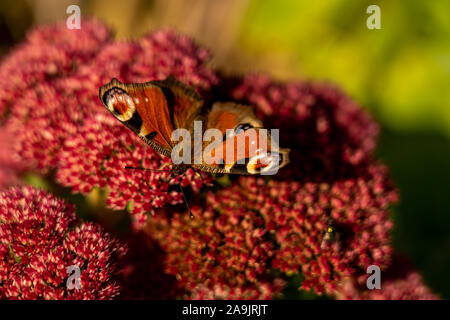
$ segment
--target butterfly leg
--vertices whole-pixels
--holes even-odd
[[[164,163],[164,164],[160,166],[158,170],[162,170],[170,165],[170,163]]]

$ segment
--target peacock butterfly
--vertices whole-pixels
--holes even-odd
[[[165,80],[142,83],[123,83],[116,79],[100,87],[99,92],[100,99],[106,108],[121,122],[134,132],[146,143],[161,154],[171,157],[174,163],[171,175],[179,175],[191,167],[204,171],[214,173],[247,174],[274,174],[289,162],[289,149],[280,149],[272,131],[270,135],[255,114],[252,107],[231,102],[215,102],[209,109],[195,89],[171,77]],[[181,144],[179,137],[183,137]]]

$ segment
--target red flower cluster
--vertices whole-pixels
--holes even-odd
[[[207,298],[266,298],[278,293],[280,280],[271,271],[279,270],[286,274],[302,273],[304,280],[300,288],[336,296],[340,283],[349,277],[355,277],[360,284],[365,281],[367,266],[374,264],[384,269],[388,267],[392,251],[389,233],[392,227],[388,211],[389,205],[397,201],[397,195],[390,182],[386,168],[372,160],[372,153],[376,142],[378,127],[356,104],[338,91],[326,85],[314,84],[276,84],[263,77],[251,76],[221,92],[221,96],[247,101],[254,105],[267,122],[276,124],[280,129],[281,145],[293,148],[291,164],[268,182],[261,178],[244,177],[213,195],[210,191],[205,202],[198,202],[194,220],[183,214],[176,214],[172,217],[157,214],[149,223],[149,235],[154,236],[167,253],[166,272],[177,276],[194,297]],[[333,224],[334,234],[327,234],[329,224]],[[230,288],[239,288],[238,294]],[[266,284],[263,291],[259,285]]]
[[[187,290],[192,293],[191,298],[198,299],[268,299],[283,289],[283,280],[272,277],[269,273],[271,267],[270,262],[276,253],[276,249],[262,217],[240,202],[239,193],[234,193],[235,189],[219,192],[216,197],[212,193],[208,193],[206,203],[192,208],[194,219],[185,213],[177,213],[170,217],[159,213],[149,221],[148,228],[149,235],[156,239],[166,253],[165,268],[166,272],[177,277],[180,284]]]
[[[124,254],[124,248],[101,229],[98,225],[87,223],[76,226],[76,218],[73,206],[42,191],[29,187],[13,188],[0,194],[0,298],[17,299],[111,299],[119,293],[119,287],[112,279],[115,273],[115,261]],[[80,277],[81,289],[68,289],[65,284],[68,278],[67,267],[77,265],[80,270]]]
[[[66,186],[71,186],[74,192],[88,193],[96,186],[110,190],[107,200],[108,207],[117,210],[122,210],[126,208],[128,203],[132,203],[131,213],[134,214],[135,222],[141,225],[146,221],[149,212],[153,212],[153,208],[157,208],[167,204],[176,204],[182,202],[182,196],[177,188],[175,192],[169,190],[170,184],[179,183],[170,179],[170,171],[163,172],[125,169],[125,166],[140,167],[159,170],[160,165],[171,162],[167,157],[162,158],[152,149],[145,146],[128,129],[113,118],[102,115],[98,115],[92,119],[87,120],[75,136],[67,138],[64,147],[60,153],[60,158],[63,159],[57,173],[57,181]],[[185,176],[183,183],[187,185],[192,181],[194,186],[200,187],[202,183],[198,177],[190,173]]]
[[[95,21],[83,21],[81,30],[68,30],[63,26],[44,27],[32,32],[24,43],[10,54],[0,65],[0,129],[11,137],[11,151],[0,155],[0,162],[8,164],[0,173],[0,185],[12,184],[24,172],[38,172],[76,193],[87,194],[97,187],[107,190],[107,207],[116,210],[129,209],[137,226],[144,226],[148,236],[134,235],[127,241],[134,249],[123,265],[118,279],[124,298],[171,298],[183,295],[188,298],[211,299],[215,298],[264,299],[273,298],[282,292],[288,275],[300,273],[304,279],[300,288],[341,298],[432,298],[416,274],[410,273],[407,279],[399,275],[390,279],[382,293],[364,293],[359,288],[365,284],[367,266],[374,264],[385,270],[394,264],[391,259],[389,206],[397,200],[397,195],[390,182],[387,169],[373,159],[379,127],[358,105],[332,86],[312,83],[275,83],[267,77],[253,75],[237,79],[227,79],[206,66],[209,54],[186,37],[165,31],[155,32],[135,42],[113,42],[107,28]],[[217,191],[200,194],[202,186],[213,178],[199,179],[191,170],[172,182],[169,173],[124,169],[128,166],[156,169],[171,162],[143,143],[108,113],[98,100],[98,88],[115,77],[124,82],[142,82],[165,78],[170,75],[196,88],[207,100],[235,101],[253,105],[267,128],[280,128],[280,146],[292,148],[290,165],[272,177],[231,177],[231,187],[216,185]],[[118,286],[111,280],[113,256],[121,253],[123,248],[90,223],[71,230],[75,219],[73,210],[51,196],[30,188],[14,189],[1,195],[1,252],[0,280],[4,285],[1,294],[6,297],[83,298],[109,298],[118,294]],[[81,265],[83,290],[68,292],[64,287],[65,267],[75,263]],[[183,197],[175,186],[178,181],[194,190],[190,198],[194,218],[170,205],[181,203]],[[167,293],[159,290],[167,282]],[[415,294],[404,295],[405,289]]]
[[[410,264],[405,258],[394,255],[392,264],[387,271],[381,274],[381,290],[368,290],[362,285],[357,284],[353,279],[349,278],[341,284],[337,293],[337,298],[342,299],[375,300],[434,300],[439,299],[426,285],[418,272],[413,270]]]
[[[72,31],[66,28],[44,27],[34,31],[29,34],[25,43],[21,45],[5,58],[0,68],[0,109],[5,129],[15,136],[14,152],[20,157],[30,170],[38,170],[44,173],[57,165],[57,155],[65,138],[74,134],[79,124],[87,116],[95,112],[91,107],[85,107],[87,103],[92,103],[92,90],[83,91],[83,87],[78,84],[84,82],[79,79],[73,83],[70,79],[83,70],[85,65],[90,63],[95,56],[99,48],[104,46],[109,38],[109,31],[101,24],[93,21],[83,26],[83,30]]]
[[[185,82],[204,90],[217,80],[215,74],[204,65],[209,53],[204,49],[196,46],[186,37],[170,32],[156,32],[134,43],[111,42],[110,32],[101,24],[95,21],[84,21],[81,30],[69,30],[62,26],[44,27],[33,32],[28,36],[27,41],[9,55],[0,66],[0,111],[3,115],[4,131],[15,137],[7,159],[16,158],[21,159],[22,171],[56,172],[58,181],[63,185],[73,188],[74,192],[88,193],[93,187],[107,187],[110,191],[107,203],[113,209],[124,209],[128,202],[132,201],[132,211],[138,224],[146,221],[146,214],[163,205],[179,203],[182,199],[178,189],[168,190],[170,175],[124,170],[124,165],[145,166],[155,169],[168,162],[150,148],[138,142],[133,133],[121,127],[102,106],[98,98],[98,88],[115,77],[123,81],[147,81],[165,78],[172,75]],[[183,186],[191,185],[197,191],[204,182],[189,171],[182,180]],[[9,174],[0,172],[0,177],[3,185],[14,183]]]
[[[373,264],[386,268],[389,264],[391,251],[389,234],[392,224],[388,217],[387,204],[396,197],[391,188],[379,189],[383,184],[387,184],[384,167],[372,165],[362,177],[332,183],[301,183],[294,181],[265,181],[261,178],[243,177],[232,186],[215,193],[209,192],[206,201],[193,209],[194,219],[183,213],[168,217],[159,213],[149,221],[149,234],[156,238],[166,253],[166,269],[168,273],[176,275],[189,291],[194,292],[194,297],[249,298],[267,298],[278,292],[280,281],[269,272],[275,269],[287,274],[302,272],[304,279],[301,289],[312,289],[317,293],[335,294],[339,283],[348,276],[360,275],[360,281],[364,280],[366,267]],[[335,239],[326,240],[327,229],[330,219],[336,229]],[[247,296],[241,291],[234,295],[230,288],[245,288]],[[198,286],[201,290],[203,295],[197,296]]]
[[[327,181],[331,179],[338,179],[345,175],[352,175],[354,167],[372,161],[371,156],[376,145],[379,129],[377,124],[354,101],[334,87],[327,84],[303,82],[277,83],[264,76],[250,75],[237,82],[232,84],[225,96],[242,101],[257,107],[257,112],[268,128],[280,128],[280,140],[283,147],[290,147],[292,160],[296,165],[290,165],[291,170],[287,176],[294,175],[302,180]]]

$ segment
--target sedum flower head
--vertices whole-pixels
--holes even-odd
[[[29,187],[16,187],[0,193],[0,297],[8,299],[111,299],[118,294],[119,286],[111,279],[115,272],[115,260],[124,253],[124,248],[107,234],[97,225],[90,223],[84,223],[78,226],[73,206],[43,191]],[[81,290],[68,290],[66,283],[68,276],[66,267],[77,265],[80,269]]]
[[[114,41],[109,30],[96,20],[84,20],[80,30],[67,30],[64,25],[41,27],[31,32],[24,43],[13,50],[0,64],[0,131],[13,138],[0,141],[0,146],[10,143],[9,152],[0,155],[0,161],[7,170],[0,169],[0,187],[14,184],[23,173],[39,173],[76,193],[86,195],[97,187],[106,190],[106,206],[114,210],[129,210],[137,227],[143,228],[147,234],[138,233],[125,240],[132,249],[122,262],[117,284],[112,279],[115,257],[123,252],[122,247],[93,224],[86,223],[76,227],[73,208],[49,194],[27,187],[11,189],[0,194],[0,284],[0,296],[10,298],[113,298],[122,289],[122,298],[166,298],[181,297],[199,299],[268,299],[280,296],[291,275],[300,274],[303,280],[299,288],[338,298],[419,298],[434,297],[415,272],[406,272],[390,280],[382,292],[364,292],[367,265],[377,265],[384,271],[394,267],[390,235],[393,224],[389,217],[389,207],[397,201],[397,193],[391,184],[387,168],[373,158],[379,129],[373,119],[352,100],[336,88],[323,83],[295,82],[278,83],[263,75],[251,75],[230,79],[208,67],[209,52],[188,38],[170,31],[156,31],[138,40],[126,42]],[[115,77],[124,82],[141,82],[164,79],[170,75],[194,87],[208,101],[231,101],[253,105],[266,128],[280,128],[280,146],[291,149],[290,164],[274,176],[221,178],[210,190],[200,189],[216,178],[198,178],[191,170],[174,180],[170,178],[170,161],[144,144],[105,110],[98,98],[98,88]],[[67,291],[64,285],[67,265],[80,264],[83,290]],[[195,218],[173,206],[183,201],[177,183],[194,190],[187,195]],[[169,164],[168,172],[124,169],[127,166],[158,169]],[[161,294],[165,282],[168,290]]]
[[[336,295],[338,299],[378,300],[436,300],[440,298],[428,288],[419,272],[415,270],[405,257],[394,255],[392,263],[388,269],[381,273],[381,289],[376,289],[368,290],[365,284],[358,284],[353,278],[349,278],[342,282],[337,291]]]
[[[301,183],[293,181],[265,181],[261,178],[242,177],[231,186],[216,193],[209,192],[204,203],[200,203],[193,209],[194,219],[183,213],[177,213],[172,216],[156,215],[149,223],[149,234],[155,237],[167,254],[166,263],[167,272],[176,276],[195,297],[246,298],[253,299],[274,297],[283,287],[280,280],[272,271],[278,270],[287,275],[302,273],[304,279],[300,289],[312,290],[316,293],[334,295],[339,284],[342,280],[354,274],[364,276],[367,266],[374,264],[386,269],[390,262],[391,249],[389,234],[392,224],[388,217],[387,204],[395,195],[391,189],[375,193],[373,187],[386,179],[384,167],[374,166],[362,177],[332,184]],[[331,219],[336,229],[336,238],[326,242],[327,228]],[[229,292],[232,288],[242,288],[236,296]],[[361,200],[357,199],[356,194],[362,195]]]
[[[190,39],[170,31],[155,32],[135,42],[112,42],[110,31],[96,20],[85,20],[80,30],[68,30],[62,25],[41,27],[29,34],[26,41],[5,58],[0,66],[0,96],[0,117],[4,130],[14,136],[14,142],[7,157],[20,159],[21,167],[15,171],[55,174],[59,183],[72,188],[73,192],[87,193],[95,187],[108,188],[109,193],[107,203],[111,209],[124,209],[129,201],[138,226],[146,221],[146,214],[166,204],[181,203],[180,189],[169,190],[170,174],[152,175],[147,172],[126,172],[125,166],[131,164],[140,167],[145,164],[154,169],[169,161],[138,141],[130,131],[125,129],[105,110],[98,98],[98,88],[115,77],[126,82],[142,82],[166,78],[171,75],[200,89],[208,89],[216,80],[216,74],[204,65],[209,56],[208,51],[195,45]],[[202,185],[203,181],[189,172],[181,180],[183,186],[191,185],[197,191]]]

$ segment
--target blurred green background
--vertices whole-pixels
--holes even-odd
[[[395,222],[394,245],[399,252],[407,254],[415,265],[423,274],[426,282],[445,299],[450,298],[450,49],[450,1],[396,0],[385,1],[323,0],[308,1],[290,0],[163,0],[147,1],[139,0],[117,1],[15,0],[0,2],[0,55],[6,54],[14,44],[22,40],[27,30],[35,25],[67,19],[66,9],[69,4],[79,4],[82,17],[96,16],[108,23],[116,32],[118,38],[136,38],[155,28],[175,28],[194,37],[200,43],[210,48],[214,56],[212,65],[233,74],[251,71],[268,73],[279,80],[302,79],[327,80],[338,85],[370,111],[383,127],[377,155],[390,166],[392,176],[400,190],[401,202],[392,210]],[[381,10],[381,29],[369,30],[366,25],[368,5],[377,4]]]

